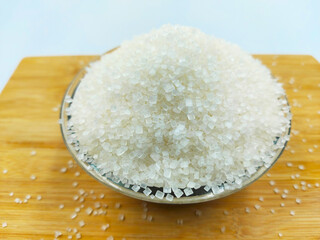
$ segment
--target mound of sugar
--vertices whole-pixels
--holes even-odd
[[[288,130],[291,116],[285,98],[285,93],[281,85],[272,76],[269,70],[258,61],[237,46],[205,34],[198,30],[190,27],[166,25],[159,29],[125,42],[115,51],[90,64],[84,77],[79,85],[69,110],[71,117],[68,123],[74,127],[74,137],[79,141],[80,153],[93,156],[93,163],[103,173],[111,173],[122,181],[139,185],[144,184],[149,186],[196,189],[206,185],[215,188],[223,183],[241,187],[242,178],[251,176],[262,165],[269,166],[277,149],[283,148],[288,136],[280,137]]]

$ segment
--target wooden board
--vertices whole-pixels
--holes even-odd
[[[96,56],[34,57],[23,59],[0,96],[0,239],[54,239],[54,231],[60,231],[63,235],[58,239],[67,239],[67,235],[75,235],[67,232],[67,227],[78,229],[84,239],[104,239],[112,235],[116,239],[240,239],[279,239],[278,232],[283,234],[282,239],[320,239],[320,188],[315,188],[315,183],[320,182],[320,65],[312,56],[264,55],[257,55],[284,84],[294,117],[292,123],[294,130],[299,131],[298,135],[293,135],[288,146],[289,150],[285,151],[281,158],[269,172],[271,176],[265,176],[244,190],[223,199],[201,204],[179,206],[148,204],[146,213],[142,202],[122,195],[107,188],[90,177],[76,165],[65,173],[60,172],[60,168],[67,167],[71,157],[62,140],[58,123],[58,112],[53,109],[59,105],[67,87],[77,71]],[[108,206],[106,215],[87,215],[84,210],[88,207],[94,208],[95,201]],[[88,194],[83,203],[73,199],[78,193],[79,189],[84,189]],[[272,191],[276,187],[283,193],[284,189],[290,190],[287,198],[283,199]],[[75,219],[71,219],[71,215],[82,203],[84,207]],[[15,203],[16,198],[24,199],[28,193],[32,198],[26,203]],[[110,228],[105,231],[101,231],[101,225],[110,223]],[[143,220],[143,213],[153,217],[153,221]],[[301,190],[301,181],[312,185]],[[117,220],[120,213],[125,215],[125,221]],[[292,174],[300,174],[299,179],[291,179]],[[85,226],[81,228],[78,223],[81,219],[85,222]],[[202,211],[202,216],[195,216],[195,210]],[[305,170],[297,169],[300,164],[305,165]],[[178,219],[183,219],[183,225],[176,224]],[[270,186],[269,180],[275,180],[275,186]],[[292,184],[299,184],[299,189],[295,190]],[[296,204],[296,197],[302,200],[301,204]],[[254,209],[255,204],[262,206],[259,210]],[[30,178],[31,174],[37,177],[33,182]],[[115,207],[115,203],[122,203],[119,209]],[[290,210],[295,211],[295,216],[290,216]],[[104,198],[100,200],[100,193],[106,194]],[[30,151],[36,151],[36,155],[31,156]],[[37,195],[41,195],[43,200],[37,200]],[[64,209],[59,209],[59,204],[64,204]],[[7,227],[1,228],[3,222],[7,223]],[[250,208],[250,213],[245,212],[246,207]],[[275,214],[270,213],[270,209],[275,209]],[[289,161],[294,167],[286,166]],[[288,83],[292,77],[295,83]],[[258,201],[261,195],[265,201]],[[280,203],[285,203],[285,207],[280,207]],[[74,182],[78,183],[77,187],[72,186]],[[81,176],[74,176],[77,171]],[[223,225],[226,230],[221,232]],[[11,191],[14,195],[8,196]],[[3,169],[8,171],[5,175]],[[224,214],[225,209],[229,214]]]

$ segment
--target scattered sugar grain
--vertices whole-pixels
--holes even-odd
[[[258,210],[262,207],[260,205],[256,204],[254,206],[256,210]]]
[[[307,186],[308,188],[312,188],[312,184],[308,183]]]
[[[264,197],[260,196],[259,199],[259,201],[263,202],[264,201]]]
[[[302,199],[296,198],[296,202],[297,204],[301,204],[302,201],[300,200]]]
[[[311,147],[310,149],[309,147],[308,152],[313,153],[313,149]]]
[[[33,182],[34,179],[35,181],[37,177],[35,175],[31,175],[30,178]]]
[[[10,192],[9,195],[9,196],[13,196],[14,194],[14,192]]]
[[[30,153],[31,156],[34,156],[38,153],[34,150],[32,150]]]
[[[223,225],[220,229],[221,233],[225,233],[226,229],[225,225],[224,227]]]
[[[2,228],[6,228],[8,226],[7,223],[8,222],[3,222],[2,224]]]
[[[103,224],[101,227],[102,232],[103,231],[106,231],[109,227],[111,225],[107,224]]]
[[[305,170],[305,169],[304,165],[300,165],[298,166],[299,170]]]
[[[283,234],[279,232],[278,235],[280,238],[284,235]]]
[[[75,219],[77,217],[77,213],[73,213],[70,218],[73,219]]]
[[[299,185],[297,184],[293,184],[293,188],[297,190],[299,189]]]
[[[118,209],[121,207],[121,203],[117,202],[116,204],[115,202],[115,208]]]
[[[76,171],[78,172],[74,172],[76,173],[74,174],[76,177],[80,176],[80,172]]]
[[[275,210],[274,209],[270,209],[270,211],[273,215],[275,212]]]
[[[275,194],[281,193],[279,192],[281,191],[277,188],[274,188],[274,190],[273,190]]]
[[[75,237],[77,238],[75,239],[81,239],[82,237],[81,233],[76,233]]]
[[[3,174],[7,174],[8,170],[7,169],[3,169]]]
[[[275,185],[275,181],[271,180],[272,181],[269,181],[270,186],[274,186]]]
[[[320,184],[319,183],[315,183],[315,187],[319,188]]]
[[[285,207],[285,203],[280,203],[280,205],[281,207]]]
[[[125,215],[123,214],[119,214],[118,219],[120,221],[124,221],[125,219]]]
[[[306,191],[307,190],[306,186],[302,186],[301,189],[301,190]]]
[[[74,201],[76,201],[80,198],[79,197],[78,195],[74,195],[73,198]]]
[[[286,195],[287,193],[288,195],[289,191],[288,189],[284,189],[283,191]]]
[[[59,207],[61,209],[65,208],[64,207],[64,204],[60,204]]]
[[[55,231],[54,234],[55,238],[58,238],[63,235],[62,234],[60,231]]]
[[[100,199],[103,199],[105,196],[102,192],[99,196]]]
[[[292,167],[294,165],[290,162],[286,162],[288,163],[286,164],[288,167]]]
[[[67,171],[67,169],[68,168],[64,167],[60,169],[61,174],[62,173],[66,173]]]
[[[29,194],[28,193],[25,197],[25,199],[29,200],[30,198],[31,200],[31,195]]]
[[[226,210],[224,210],[223,213],[225,215],[229,215],[229,212]]]
[[[149,215],[148,217],[147,215],[147,221],[151,222],[152,220],[153,222],[153,216]]]
[[[281,197],[282,199],[286,199],[287,197],[287,195],[286,194],[282,194]]]
[[[105,239],[107,240],[114,240],[114,237],[112,236],[110,236]]]
[[[294,85],[295,79],[293,78],[294,77],[290,78],[289,83],[290,84],[292,85],[293,83]]]
[[[75,207],[75,212],[78,213],[79,213],[81,209],[78,207],[76,209]]]
[[[202,216],[202,211],[198,209],[196,210],[195,211],[195,215],[199,217]]]
[[[78,182],[73,182],[72,185],[73,187],[77,187],[78,186]]]
[[[81,228],[85,226],[85,223],[82,219],[80,222],[79,220],[79,225]]]
[[[183,219],[177,219],[177,224],[179,225],[183,225]]]

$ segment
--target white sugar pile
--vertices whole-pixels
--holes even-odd
[[[243,179],[253,174],[262,165],[269,166],[276,150],[283,147],[289,136],[282,137],[274,144],[275,140],[286,132],[290,124],[290,114],[286,102],[284,89],[272,76],[269,70],[258,61],[237,46],[205,34],[195,28],[166,25],[159,29],[125,42],[115,51],[102,57],[87,68],[87,73],[79,85],[69,112],[72,117],[69,124],[73,126],[75,133],[71,136],[79,141],[80,149],[79,158],[84,159],[83,153],[92,156],[94,165],[98,167],[102,173],[112,173],[122,181],[141,185],[191,189],[206,185],[214,188],[222,184],[240,188]]]

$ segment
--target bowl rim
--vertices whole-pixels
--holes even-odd
[[[231,189],[225,189],[222,193],[213,194],[212,191],[201,195],[189,196],[185,196],[178,198],[174,197],[172,201],[167,200],[166,198],[160,199],[156,197],[152,198],[150,196],[146,196],[144,193],[136,192],[132,190],[119,185],[106,177],[100,174],[87,163],[78,159],[76,152],[71,143],[70,145],[66,139],[67,131],[66,123],[68,119],[66,112],[65,114],[66,109],[70,103],[66,103],[66,97],[69,96],[73,97],[80,83],[82,78],[86,72],[86,67],[90,65],[93,61],[94,62],[98,60],[102,57],[98,55],[98,57],[90,61],[87,65],[80,69],[68,86],[61,103],[60,112],[60,128],[63,140],[68,150],[77,164],[91,176],[96,180],[108,187],[120,193],[133,198],[149,202],[159,203],[166,204],[189,204],[205,202],[222,198],[226,197],[241,190],[245,188],[256,181],[261,177],[275,164],[282,154],[288,142],[288,140],[285,141],[283,148],[277,150],[276,154],[272,162],[268,168],[263,165],[252,175],[248,178],[244,180],[242,185],[240,188],[229,190]],[[290,124],[286,132],[286,135],[290,135],[291,129],[292,119],[290,119]],[[116,47],[107,52],[103,55],[110,53],[119,47]],[[288,106],[290,106],[287,97],[285,97]],[[289,113],[291,114],[290,108]]]

